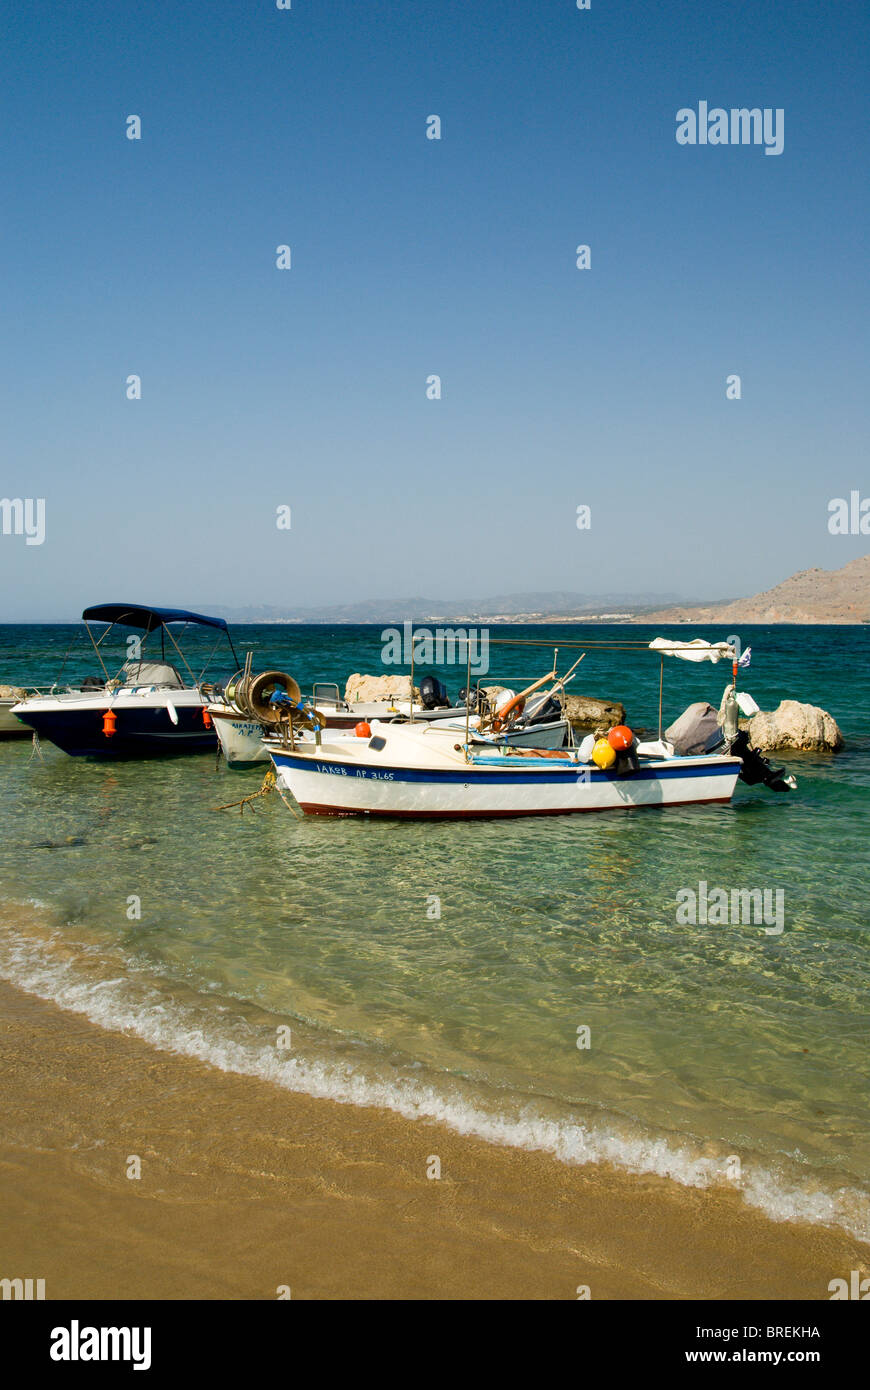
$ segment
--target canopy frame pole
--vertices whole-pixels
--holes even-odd
[[[214,645],[208,655],[197,680],[197,685],[201,684],[208,668],[220,643],[221,639],[219,635]]]
[[[658,720],[658,740],[662,741],[662,726],[663,718],[662,714],[663,704],[663,682],[664,660],[664,653],[662,653],[660,663],[659,699]]]
[[[196,677],[174,637],[172,633],[165,624],[161,624],[161,633],[165,631],[173,645],[190,676],[195,687],[197,684]]]
[[[470,681],[471,669],[471,641],[466,640],[467,654],[466,704],[465,757],[466,762],[470,762],[470,711],[471,689]],[[477,704],[479,709],[480,702],[479,695],[479,680],[477,685],[478,695]]]
[[[99,649],[99,644],[95,641],[89,625],[86,621],[85,626],[101,666],[107,682],[111,679]],[[110,624],[108,631],[110,631],[114,624]],[[104,632],[103,637],[107,636]]]

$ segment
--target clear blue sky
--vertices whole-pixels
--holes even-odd
[[[811,564],[833,569],[867,550],[867,539],[828,535],[827,500],[856,488],[870,495],[867,444],[868,7],[857,0],[646,3],[594,0],[588,13],[566,0],[294,0],[289,12],[266,0],[123,4],[5,0],[1,48],[0,167],[2,186],[1,496],[46,498],[46,540],[40,547],[0,535],[0,620],[75,618],[85,604],[122,597],[204,608],[262,602],[295,605],[414,593],[448,597],[520,590],[669,591],[701,598],[752,592]],[[682,147],[675,142],[676,111],[699,104],[785,108],[785,152],[770,158],[758,147]],[[725,400],[727,374],[741,374],[743,400]],[[575,269],[576,244],[592,245],[592,269]],[[292,246],[292,270],[275,269],[276,246]],[[142,376],[142,400],[125,399],[128,374]],[[292,530],[276,529],[275,507],[292,506]],[[126,139],[127,115],[142,117],[142,141]],[[579,503],[592,505],[592,530],[575,527]],[[441,142],[425,139],[430,113],[443,120]],[[425,398],[430,373],[442,376],[443,399]]]

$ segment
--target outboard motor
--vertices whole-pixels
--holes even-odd
[[[750,745],[749,733],[739,729],[739,702],[733,686],[727,686],[720,707],[720,720],[724,737],[730,753],[741,758],[740,779],[750,785],[762,784],[775,791],[795,790],[797,785],[795,777],[786,775],[783,768],[772,768],[768,760]]]
[[[420,682],[420,699],[425,709],[430,710],[438,708],[449,707],[449,700],[446,688],[442,682],[432,675],[425,675]]]
[[[488,712],[489,706],[485,695],[479,687],[475,686],[470,688],[464,686],[459,692],[455,707],[464,710],[468,708],[472,714],[476,713],[483,714]]]
[[[748,733],[744,730],[738,732],[731,742],[729,751],[735,756],[740,758],[742,762],[739,778],[749,785],[763,784],[774,791],[782,791],[795,790],[797,785],[795,778],[786,774],[784,768],[774,769],[768,760],[760,753],[750,746]]]

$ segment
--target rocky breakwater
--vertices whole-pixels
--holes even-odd
[[[389,703],[397,699],[404,700],[411,698],[411,684],[409,676],[377,676],[355,673],[347,677],[344,699],[349,703]],[[413,698],[419,701],[419,688],[413,687]]]
[[[619,702],[582,695],[569,695],[564,696],[565,717],[575,731],[586,733],[601,731],[605,732],[616,725],[624,724],[626,716],[624,705]]]
[[[843,736],[836,722],[828,712],[816,706],[784,698],[774,712],[758,712],[747,723],[751,746],[759,752],[770,752],[788,749],[819,752],[837,752],[844,747]]]

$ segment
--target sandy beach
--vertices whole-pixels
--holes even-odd
[[[867,1272],[869,1249],[833,1230],[772,1222],[727,1190],[693,1191],[663,1179],[633,1177],[602,1166],[568,1167],[544,1155],[493,1146],[381,1110],[356,1108],[294,1094],[152,1048],[134,1037],[110,1033],[5,984],[0,987],[0,1060],[5,1084],[0,1136],[3,1276],[45,1278],[47,1298],[274,1299],[285,1285],[294,1298],[574,1299],[583,1284],[594,1299],[771,1298],[826,1299],[828,1281],[855,1268]],[[141,1178],[126,1176],[132,1154],[141,1159]],[[426,1177],[434,1156],[440,1160],[441,1179]]]

